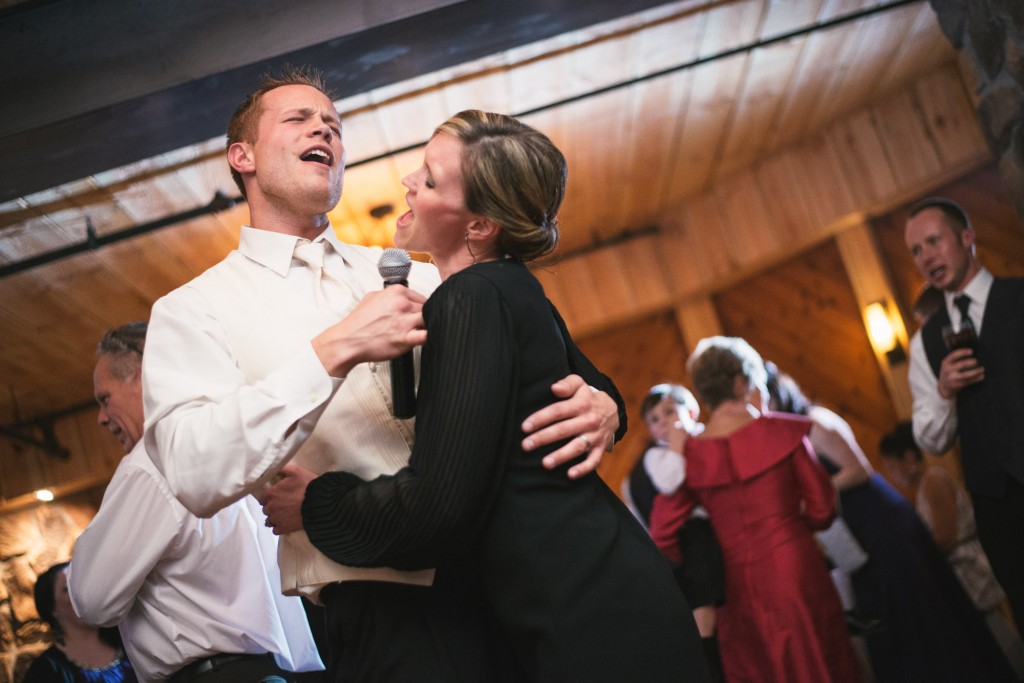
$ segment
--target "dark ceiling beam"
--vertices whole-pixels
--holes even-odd
[[[664,0],[467,0],[449,6],[265,59],[220,73],[204,74],[196,80],[49,123],[27,128],[23,122],[4,123],[4,129],[24,131],[0,138],[0,203],[223,135],[231,113],[266,70],[291,64],[321,67],[339,99],[533,42],[664,4]],[[25,16],[16,12],[0,17],[0,42],[23,21]],[[31,107],[19,108],[16,102],[2,109],[3,116],[33,117]],[[45,3],[37,11],[59,11],[63,3]],[[159,32],[163,27],[134,26],[131,30]],[[117,32],[109,37],[109,50],[117,50]],[[42,50],[31,59],[46,61],[50,57]],[[46,92],[47,78],[39,78],[36,86]],[[52,45],[53,50],[75,49],[70,44]],[[252,41],[260,41],[261,35],[251,35]]]

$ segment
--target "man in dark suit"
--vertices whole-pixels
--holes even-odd
[[[930,284],[943,292],[944,303],[911,342],[909,379],[913,396],[913,432],[919,447],[936,454],[945,453],[959,437],[966,486],[973,499],[979,538],[1005,591],[1018,624],[1024,625],[1024,278],[996,278],[978,262],[975,253],[975,233],[964,210],[950,199],[932,198],[911,207],[904,238],[917,267]]]

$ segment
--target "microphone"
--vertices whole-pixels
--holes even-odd
[[[395,418],[406,419],[414,416],[416,407],[415,384],[415,371],[412,350],[390,361],[391,381],[393,401],[392,411]],[[407,251],[399,248],[386,248],[378,261],[378,271],[384,281],[384,287],[395,285],[408,286],[408,275],[411,269],[412,261]]]

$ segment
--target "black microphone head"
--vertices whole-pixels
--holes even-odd
[[[378,262],[378,272],[386,283],[406,281],[412,265],[412,261],[409,254],[406,250],[392,247],[384,250]]]

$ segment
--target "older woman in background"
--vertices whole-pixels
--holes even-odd
[[[26,673],[23,683],[137,683],[136,674],[120,646],[120,639],[116,628],[100,629],[86,624],[74,611],[68,594],[66,572],[69,563],[65,562],[53,566],[38,576],[34,591],[35,604],[40,618],[49,625],[55,639],[54,644],[34,661]]]
[[[732,683],[804,683],[853,682],[861,680],[840,602],[811,531],[827,527],[835,512],[835,492],[827,474],[818,462],[806,438],[811,424],[805,417],[763,414],[750,398],[758,391],[765,392],[765,369],[760,355],[741,338],[714,337],[701,340],[686,364],[695,391],[709,413],[704,431],[683,441],[681,433],[674,436],[673,448],[681,448],[687,460],[685,483],[673,497],[658,496],[652,514],[651,531],[660,548],[673,543],[676,530],[697,503],[706,507],[725,557],[726,602],[719,610],[719,637],[726,680]]]

